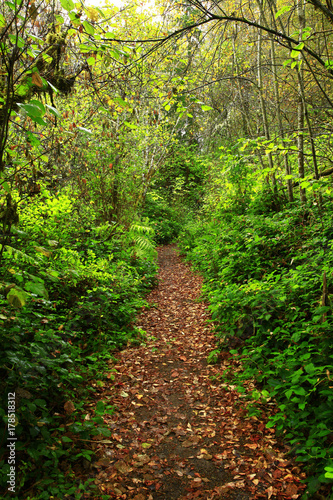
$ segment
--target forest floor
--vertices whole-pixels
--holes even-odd
[[[228,367],[238,371],[240,367],[228,352],[220,355],[216,364],[207,364],[207,356],[215,347],[215,337],[206,304],[199,300],[202,281],[179,256],[176,247],[171,245],[159,248],[159,284],[148,296],[149,305],[137,318],[136,325],[147,332],[147,339],[143,346],[126,348],[117,355],[119,362],[112,366],[117,372],[109,387],[101,389],[100,398],[117,406],[117,411],[104,419],[113,436],[98,445],[95,481],[101,493],[111,498],[143,500],[204,499],[299,499],[306,487],[299,482],[304,476],[299,466],[288,455],[289,448],[276,439],[274,429],[265,427],[268,413],[275,411],[274,402],[269,402],[262,406],[262,415],[249,417],[246,408],[251,402],[245,394],[239,394],[234,387],[219,381],[219,375]],[[253,382],[247,382],[247,394],[254,390]]]

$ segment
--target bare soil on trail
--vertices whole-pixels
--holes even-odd
[[[239,366],[228,353],[222,354],[215,365],[207,365],[207,356],[215,348],[215,339],[205,303],[199,300],[202,281],[181,259],[174,245],[159,248],[159,285],[147,296],[151,307],[143,309],[135,324],[147,332],[147,339],[140,347],[130,347],[118,353],[115,378],[101,396],[107,403],[117,405],[117,411],[104,419],[112,432],[111,438],[99,446],[95,480],[101,493],[111,498],[143,500],[227,499],[244,500],[261,498],[284,499],[300,498],[304,487],[300,482],[302,475],[299,468],[287,455],[288,449],[276,441],[274,429],[266,429],[264,412],[273,410],[274,405],[263,407],[262,417],[249,417],[245,407],[250,403],[245,395],[239,394],[234,387],[220,381],[219,376],[227,367],[239,370]],[[250,392],[253,387],[249,381],[247,388]]]

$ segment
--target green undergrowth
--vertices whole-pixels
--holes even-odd
[[[215,210],[209,219],[198,219],[182,230],[179,246],[193,264],[205,277],[204,294],[208,297],[221,351],[227,348],[242,362],[243,370],[238,374],[222,373],[221,378],[236,380],[240,388],[242,380],[253,379],[257,380],[258,391],[248,397],[264,402],[270,396],[277,401],[277,412],[269,417],[268,427],[275,426],[278,433],[289,442],[297,460],[305,465],[308,475],[308,491],[304,498],[308,498],[323,485],[327,488],[332,479],[333,455],[333,323],[331,298],[333,293],[333,247],[332,208],[328,202],[320,213],[316,204],[303,207],[292,205],[282,211],[260,214],[258,210],[237,213]],[[253,413],[259,417],[264,406],[252,407]]]
[[[134,222],[128,228],[112,223],[98,223],[92,210],[88,206],[78,208],[66,194],[51,198],[46,195],[21,210],[21,219],[4,251],[1,267],[0,314],[1,344],[1,358],[0,380],[1,392],[0,417],[4,424],[0,440],[1,498],[25,499],[80,498],[86,490],[91,490],[90,481],[82,478],[94,456],[94,441],[108,439],[110,432],[104,425],[103,414],[115,411],[111,394],[107,402],[98,401],[101,388],[113,378],[112,364],[122,346],[139,343],[144,339],[145,332],[130,326],[135,314],[145,303],[144,296],[155,283],[157,266],[153,238],[154,232],[144,220]],[[7,446],[9,431],[15,436],[15,493],[8,491],[10,466]]]

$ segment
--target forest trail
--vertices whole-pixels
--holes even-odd
[[[234,362],[228,354],[220,356],[217,364],[207,365],[207,356],[214,348],[215,341],[212,326],[206,323],[209,316],[204,303],[198,301],[202,281],[179,256],[174,245],[159,248],[159,284],[148,296],[150,307],[143,310],[135,323],[148,333],[145,345],[126,349],[118,354],[117,372],[113,388],[102,395],[104,401],[117,405],[118,410],[105,420],[112,433],[109,443],[102,445],[98,452],[99,459],[96,463],[96,482],[101,493],[111,498],[145,500],[233,499],[242,500],[262,498],[281,499],[299,498],[305,488],[299,481],[300,469],[287,455],[288,449],[277,442],[273,429],[267,429],[263,418],[247,417],[245,398],[226,385],[211,380]],[[265,411],[274,411],[274,404],[265,407]]]

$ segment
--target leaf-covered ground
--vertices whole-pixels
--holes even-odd
[[[118,356],[116,379],[101,394],[103,400],[117,405],[117,412],[105,420],[112,433],[111,439],[100,443],[98,452],[99,460],[95,463],[97,483],[101,493],[113,498],[144,500],[193,499],[252,499],[263,498],[282,499],[299,498],[305,489],[300,482],[304,475],[288,454],[288,448],[278,442],[273,429],[267,429],[263,417],[248,417],[246,406],[252,402],[233,388],[215,378],[227,367],[236,362],[227,352],[213,365],[207,365],[207,356],[214,348],[214,335],[205,304],[199,300],[202,281],[181,260],[174,245],[159,248],[159,285],[148,296],[150,307],[145,309],[137,319],[137,325],[147,332],[148,339],[144,346],[124,350]],[[270,402],[263,407],[263,413],[275,412],[274,404]],[[254,389],[249,381],[247,388],[249,394]],[[235,364],[233,369],[238,370],[239,366]]]

